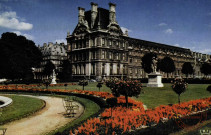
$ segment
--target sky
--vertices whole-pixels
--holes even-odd
[[[109,9],[108,3],[111,2],[116,4],[116,19],[123,31],[128,30],[130,37],[145,40],[191,49],[193,51],[209,54],[211,54],[211,0],[0,0],[0,35],[5,32],[13,32],[19,35],[22,35],[35,42],[35,44],[41,46],[45,43],[52,42],[62,42],[66,43],[67,32],[72,33],[78,22],[78,7],[83,7],[86,11],[91,9],[90,3],[93,2],[97,3],[99,7]]]

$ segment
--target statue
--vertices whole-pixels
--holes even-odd
[[[57,84],[56,80],[56,76],[55,69],[53,69],[53,72],[51,76],[52,80],[51,84]]]
[[[157,60],[154,56],[152,59],[152,66],[151,64],[153,72],[156,73],[157,67]]]
[[[151,69],[152,67],[153,72],[149,74],[148,75],[148,82],[147,87],[163,87],[164,86],[162,82],[162,73],[161,75],[158,71],[157,73],[157,62],[158,62],[156,57],[153,57],[152,60]]]
[[[35,68],[32,67],[31,69],[33,74],[33,79],[35,79]]]

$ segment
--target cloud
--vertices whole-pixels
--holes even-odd
[[[34,39],[34,36],[27,34],[23,34],[19,31],[14,31],[12,32],[18,34],[16,35],[21,35],[26,37],[27,39],[32,40]]]
[[[123,32],[124,34],[127,29],[128,32],[132,32],[133,31],[129,29],[124,27],[121,27],[121,29]]]
[[[168,24],[164,23],[160,23],[160,24],[157,25],[159,26],[166,26]]]
[[[58,43],[58,44],[62,43],[67,44],[67,41],[64,39],[57,39],[54,41]]]
[[[170,29],[166,29],[164,32],[167,34],[172,34],[173,32],[173,30],[169,28]]]
[[[179,47],[181,45],[178,44],[173,45]]]
[[[199,50],[200,53],[209,54],[211,54],[211,49],[206,49],[202,50]]]
[[[28,23],[21,21],[19,21],[19,19],[21,20],[18,16],[17,18],[16,12],[8,11],[10,12],[4,12],[1,14],[0,15],[0,27],[3,27],[11,29],[20,30],[31,30],[33,28],[33,24]]]

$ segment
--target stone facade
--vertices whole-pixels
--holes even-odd
[[[83,8],[79,7],[78,23],[71,36],[68,32],[67,37],[67,42],[69,58],[71,62],[72,66],[72,78],[77,79],[83,78],[85,77],[89,79],[97,79],[97,80],[114,77],[123,78],[147,78],[147,73],[145,73],[141,65],[141,58],[147,53],[151,52],[156,53],[159,59],[168,56],[172,58],[175,62],[176,70],[174,73],[170,74],[170,77],[174,77],[176,75],[181,75],[182,66],[184,62],[191,62],[196,69],[199,65],[197,61],[198,57],[198,53],[193,52],[189,49],[182,48],[158,43],[143,40],[132,38],[128,36],[128,32],[123,33],[119,25],[116,20],[116,5],[112,3],[109,3],[109,10],[97,7],[99,5],[95,3],[91,3],[91,10],[87,11]],[[210,59],[210,55],[206,55],[207,59]],[[167,77],[163,72],[164,76],[162,77]]]
[[[49,44],[44,43],[42,47],[39,47],[39,48],[42,53],[43,57],[43,62],[42,60],[41,65],[40,67],[35,69],[35,79],[46,79],[49,77],[42,74],[42,73],[44,69],[44,66],[48,63],[46,62],[50,61],[55,65],[57,72],[59,72],[63,69],[61,69],[61,65],[64,60],[67,60],[67,49],[65,44],[63,43],[58,44],[58,43],[53,44],[52,42],[47,43]]]

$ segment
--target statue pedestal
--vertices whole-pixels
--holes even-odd
[[[164,86],[162,82],[162,74],[158,73],[160,72],[154,72],[156,73],[152,73],[148,74],[148,82],[147,87],[163,87]]]
[[[54,77],[51,82],[51,84],[57,84],[56,79],[55,77]]]

